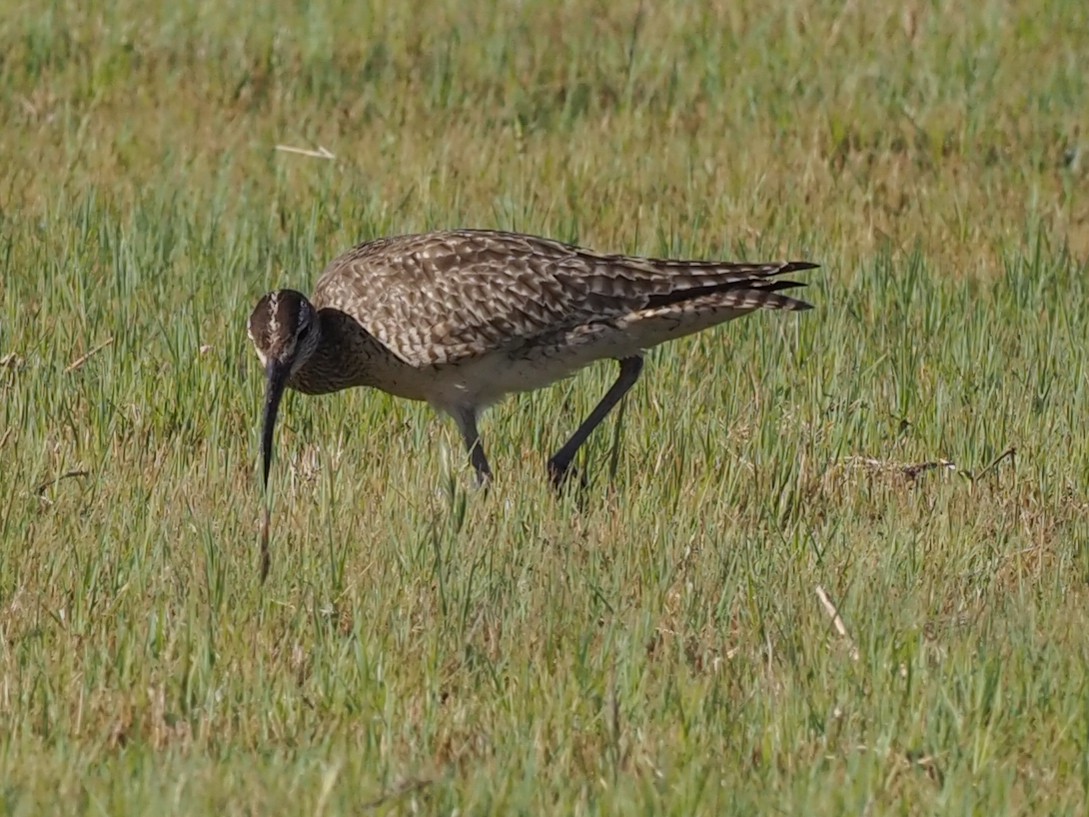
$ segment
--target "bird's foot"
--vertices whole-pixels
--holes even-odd
[[[589,483],[584,473],[578,469],[573,467],[570,462],[562,462],[553,458],[548,461],[548,478],[553,489],[560,495],[571,489],[573,483],[579,491],[584,491],[589,487]]]

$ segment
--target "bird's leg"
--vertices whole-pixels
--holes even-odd
[[[562,487],[572,462],[578,450],[595,429],[638,380],[643,366],[643,357],[627,357],[619,360],[619,374],[617,379],[597,405],[564,445],[548,462],[548,470],[550,479],[556,489]]]
[[[492,473],[484,451],[476,423],[476,410],[472,407],[460,407],[452,413],[457,424],[476,474],[476,481],[479,486],[484,487],[491,481]]]

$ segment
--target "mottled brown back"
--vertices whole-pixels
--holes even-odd
[[[535,337],[594,322],[615,320],[647,311],[657,314],[692,303],[713,302],[716,308],[797,310],[810,308],[808,303],[780,294],[778,290],[803,285],[772,276],[817,267],[807,262],[756,264],[654,259],[599,254],[547,239],[505,232],[465,230],[386,238],[362,244],[334,260],[319,279],[312,300],[316,307],[334,307],[356,318],[376,338],[409,365],[443,364],[532,341]]]

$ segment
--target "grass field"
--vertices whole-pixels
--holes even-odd
[[[1081,814],[1089,797],[1089,397],[1086,378],[1089,229],[1089,6],[1077,0],[705,3],[568,0],[281,2],[127,0],[0,3],[0,814],[216,815],[381,814]],[[285,401],[274,471],[274,568],[264,588],[257,582],[259,366],[244,333],[247,314],[263,291],[281,285],[307,290],[334,254],[377,235],[453,226],[513,228],[628,254],[817,260],[804,315],[761,314],[651,352],[646,376],[628,399],[616,479],[608,480],[613,421],[601,428],[580,464],[593,483],[583,498],[552,499],[543,478],[545,460],[614,377],[610,364],[492,410],[482,427],[499,480],[487,495],[476,492],[454,428],[425,407],[362,391]],[[278,144],[332,155],[323,159],[275,149]]]

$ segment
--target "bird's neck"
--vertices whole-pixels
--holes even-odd
[[[321,309],[318,314],[320,324],[318,345],[303,365],[294,373],[288,383],[291,388],[307,394],[324,394],[358,386],[371,386],[376,384],[376,372],[386,365],[386,359],[392,357],[391,353],[352,318],[337,310]]]

